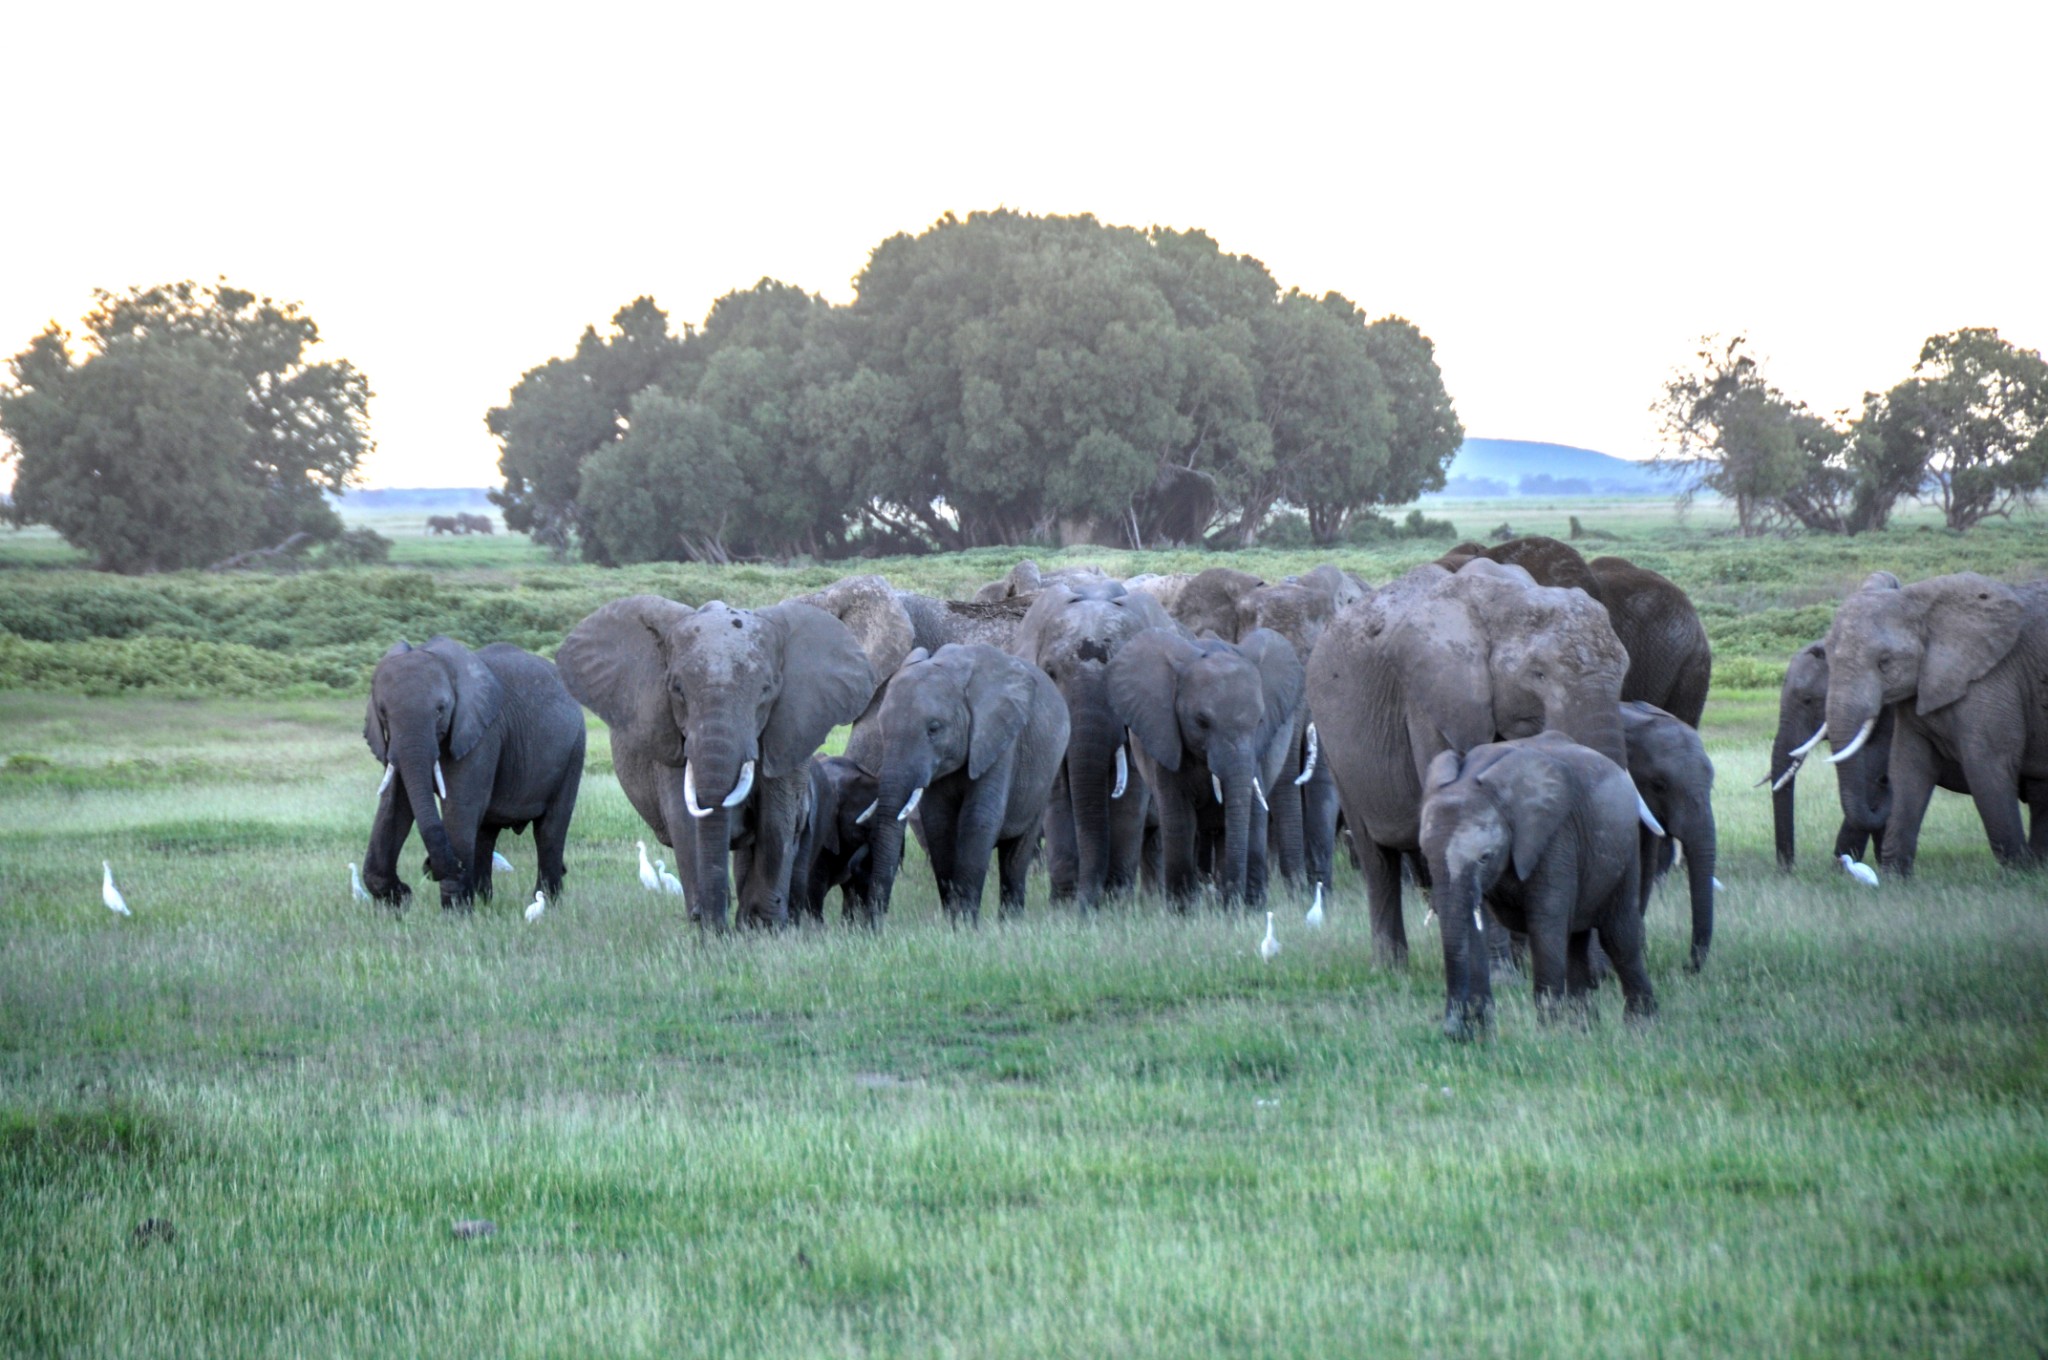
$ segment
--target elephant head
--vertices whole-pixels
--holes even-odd
[[[1180,796],[1198,801],[1206,787],[1223,803],[1223,851],[1218,866],[1219,886],[1226,901],[1245,898],[1254,801],[1265,803],[1262,781],[1272,780],[1284,759],[1303,691],[1303,668],[1290,643],[1275,633],[1260,628],[1235,645],[1213,638],[1196,641],[1157,629],[1139,634],[1112,660],[1107,677],[1112,708],[1159,771],[1185,774],[1176,782]]]
[[[418,649],[401,640],[384,655],[373,672],[365,722],[365,741],[386,772],[380,793],[391,789],[395,777],[399,787],[391,795],[408,798],[435,877],[445,882],[457,877],[461,870],[441,816],[437,799],[446,795],[442,761],[452,764],[468,757],[498,721],[506,699],[500,681],[465,645],[438,635]]]
[[[1767,776],[1772,791],[1775,852],[1780,868],[1791,869],[1796,861],[1796,777],[1816,744],[1825,737],[1829,670],[1824,641],[1816,641],[1799,650],[1789,661],[1781,690],[1779,715]],[[1833,852],[1861,860],[1873,836],[1881,840],[1891,801],[1888,766],[1894,712],[1886,706],[1864,747],[1834,766],[1843,816]],[[1895,589],[1897,580],[1885,573]]]
[[[1825,728],[1837,763],[1849,759],[1873,735],[1885,706],[1912,700],[1916,714],[1926,716],[1955,703],[2014,651],[2026,620],[2026,608],[2015,589],[1977,573],[1958,573],[1902,586],[1887,572],[1869,579],[1839,607],[1825,644],[1829,673]]]
[[[691,902],[714,928],[725,924],[729,812],[747,800],[758,781],[808,779],[807,762],[831,729],[860,715],[876,684],[868,659],[845,626],[819,608],[793,601],[753,612],[713,601],[695,609],[658,596],[638,595],[612,602],[583,619],[565,640],[555,661],[569,692],[612,728],[615,766],[627,794],[660,839],[683,855],[684,833],[694,827]]]
[[[1697,730],[1660,708],[1639,700],[1621,704],[1631,780],[1665,835],[1644,835],[1640,894],[1646,907],[1655,874],[1669,867],[1670,846],[1675,842],[1683,846],[1687,874],[1692,928],[1689,969],[1702,968],[1711,943],[1714,914],[1714,878],[1717,854],[1717,827],[1711,798],[1715,770]]]
[[[872,925],[873,917],[866,890],[871,855],[869,846],[872,818],[862,821],[862,814],[875,800],[878,792],[876,779],[851,758],[814,756],[811,762],[811,802],[809,826],[795,872],[802,876],[802,893],[794,899],[813,919],[822,917],[825,896],[835,887],[843,889],[847,919],[859,918]]]
[[[1227,641],[1235,641],[1243,630],[1242,618],[1243,602],[1250,593],[1266,584],[1262,578],[1233,568],[1213,567],[1198,573],[1185,583],[1170,606],[1173,618],[1193,636],[1212,634]]]

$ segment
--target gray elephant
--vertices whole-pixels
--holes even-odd
[[[842,578],[818,591],[798,598],[838,618],[857,637],[880,678],[891,677],[910,651],[918,647],[930,652],[950,643],[982,643],[1007,649],[1032,601],[1022,597],[977,602],[940,599],[894,588],[882,575],[866,574]]]
[[[1848,759],[1869,742],[1889,705],[1896,717],[1888,766],[1892,800],[1883,840],[1880,867],[1903,876],[1911,874],[1922,819],[1945,762],[1952,762],[1971,791],[1995,856],[2003,864],[2030,865],[2047,849],[2048,828],[2037,815],[2031,846],[2020,813],[2020,794],[2048,788],[2048,581],[2016,588],[1975,573],[1957,573],[1903,586],[1881,576],[1870,578],[1840,606],[1825,642],[1829,671],[1826,730],[1837,763]]]
[[[1640,834],[1640,893],[1645,913],[1655,881],[1671,867],[1673,844],[1683,846],[1691,912],[1691,939],[1688,968],[1696,972],[1703,966],[1710,947],[1714,924],[1717,830],[1712,801],[1714,770],[1698,731],[1658,707],[1637,700],[1620,705],[1630,777],[1663,834],[1644,826]]]
[[[1176,632],[1173,621],[1151,597],[1127,592],[1120,583],[1104,578],[1068,578],[1041,588],[1012,641],[1010,651],[1046,672],[1067,705],[1071,728],[1066,755],[1052,789],[1045,824],[1052,901],[1075,901],[1083,909],[1094,907],[1103,896],[1128,892],[1139,880],[1150,794],[1146,781],[1131,774],[1126,728],[1110,702],[1107,677],[1110,663],[1131,639],[1151,630]]]
[[[1439,752],[1426,770],[1419,836],[1437,899],[1446,970],[1445,1034],[1459,1041],[1479,1036],[1491,1024],[1491,952],[1480,908],[1485,905],[1505,929],[1527,934],[1539,1014],[1554,1015],[1563,1003],[1584,1004],[1592,985],[1591,948],[1594,930],[1624,988],[1626,1014],[1638,1018],[1655,1014],[1656,1002],[1644,959],[1637,837],[1641,803],[1628,775],[1607,757],[1552,731],[1532,737]]]
[[[585,748],[584,718],[551,663],[509,644],[496,643],[474,651],[440,635],[419,648],[402,641],[387,652],[373,672],[365,722],[365,741],[385,772],[362,872],[365,888],[377,899],[403,903],[411,892],[396,876],[399,851],[416,822],[445,907],[462,905],[492,892],[492,853],[500,831],[533,829],[540,864],[535,887],[553,897],[559,895],[564,877],[563,851],[580,784]]]
[[[1828,669],[1824,640],[1807,644],[1789,660],[1781,690],[1778,721],[1767,779],[1772,790],[1775,853],[1779,867],[1790,870],[1796,862],[1796,779],[1815,743],[1824,736]],[[1862,860],[1873,842],[1881,859],[1884,827],[1890,808],[1889,757],[1895,718],[1888,705],[1861,749],[1835,767],[1842,814],[1832,853]],[[1960,781],[1960,770],[1949,765],[1939,783],[1953,789]]]
[[[426,518],[423,534],[439,535],[444,534],[458,534],[466,531],[460,525],[457,517],[452,515],[434,515]]]
[[[1223,901],[1256,904],[1264,899],[1267,838],[1267,794],[1287,762],[1303,688],[1302,666],[1288,641],[1270,630],[1253,630],[1237,645],[1213,637],[1196,641],[1155,629],[1132,638],[1109,665],[1107,678],[1112,709],[1136,739],[1137,762],[1158,806],[1164,890],[1184,908],[1197,892],[1197,866],[1207,857]]]
[[[719,931],[727,925],[730,851],[740,884],[739,919],[754,925],[787,925],[790,875],[810,786],[809,760],[833,727],[854,720],[868,703],[877,683],[866,656],[844,624],[807,604],[788,602],[760,610],[735,609],[715,599],[696,609],[658,596],[636,595],[604,605],[572,629],[556,658],[568,691],[611,727],[614,770],[627,797],[661,842],[674,848],[693,916]]]
[[[888,682],[879,708],[862,723],[860,761],[878,780],[877,798],[859,818],[870,825],[871,899],[876,914],[886,913],[901,864],[904,820],[917,813],[942,904],[950,918],[978,922],[990,855],[998,857],[1001,912],[1006,917],[1022,912],[1028,868],[1036,850],[1049,796],[1066,751],[1069,731],[1067,708],[1049,677],[1024,660],[985,644],[950,644],[928,655],[916,649]]]
[[[1537,586],[1524,570],[1478,558],[1453,573],[1436,564],[1424,564],[1333,620],[1313,649],[1306,689],[1367,890],[1376,955],[1388,963],[1405,964],[1407,947],[1400,895],[1401,857],[1418,849],[1423,776],[1435,756],[1555,728],[1625,768],[1627,758],[1619,711],[1620,689],[1629,661],[1603,607],[1580,591]]]
[[[1319,759],[1319,737],[1310,706],[1305,701],[1298,710],[1288,757],[1270,797],[1270,839],[1283,879],[1298,886],[1331,888],[1334,852],[1340,812],[1337,788],[1329,766]],[[1256,628],[1268,628],[1286,638],[1305,667],[1315,645],[1345,599],[1356,604],[1370,593],[1357,579],[1327,566],[1296,581],[1253,588],[1240,603],[1238,628],[1241,636]]]
[[[1111,579],[1101,567],[1091,564],[1061,567],[1046,571],[1035,560],[1025,559],[1016,564],[1003,578],[985,584],[976,591],[974,601],[978,603],[994,603],[1014,599],[1030,600],[1039,592],[1055,583],[1068,582],[1084,588],[1098,582],[1105,582]]]
[[[1565,541],[1529,534],[1492,547],[1467,542],[1450,550],[1438,563],[1453,570],[1475,556],[1524,568],[1539,585],[1581,589],[1606,608],[1614,631],[1629,655],[1629,670],[1624,679],[1623,699],[1652,702],[1696,728],[1702,715],[1711,678],[1711,646],[1696,610],[1684,590],[1663,576],[1620,557],[1606,556],[1587,561]]]
[[[822,921],[825,899],[835,888],[841,892],[843,918],[850,922],[875,924],[870,888],[873,860],[869,843],[872,819],[862,822],[859,815],[878,797],[877,779],[847,756],[814,756],[810,764],[811,791],[808,817],[800,840],[791,885],[791,914]]]

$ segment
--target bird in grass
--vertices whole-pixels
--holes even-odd
[[[1323,902],[1323,886],[1320,881],[1315,884],[1315,895],[1313,904],[1305,916],[1305,923],[1311,930],[1320,930],[1325,922]]]
[[[537,890],[534,900],[525,908],[524,919],[529,923],[535,922],[543,915],[546,909],[546,900],[544,891]]]
[[[500,853],[493,851],[491,858],[494,871],[508,872],[513,869],[512,863]]]
[[[684,890],[678,878],[669,871],[664,861],[657,860],[656,864],[657,874],[662,891],[671,895],[684,896]]]
[[[1838,858],[1845,872],[1857,881],[1871,887],[1879,886],[1879,878],[1876,872],[1867,865],[1854,860],[1850,855],[1843,853]]]
[[[359,902],[367,902],[371,900],[371,895],[367,890],[361,879],[358,866],[355,862],[349,862],[349,866],[352,897]]]
[[[103,860],[103,879],[102,900],[106,907],[113,912],[126,917],[132,915],[121,893],[115,884],[109,861]]]
[[[649,860],[644,840],[637,842],[639,857],[639,876],[643,887],[651,891],[660,891],[662,886],[653,863]]]
[[[1267,912],[1267,927],[1265,936],[1259,946],[1259,954],[1262,959],[1269,961],[1277,957],[1281,947],[1274,930],[1274,912]]]

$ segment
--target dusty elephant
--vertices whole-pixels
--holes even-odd
[[[635,595],[603,606],[575,626],[556,656],[568,691],[611,727],[614,767],[623,791],[661,842],[674,848],[693,914],[713,930],[726,927],[728,910],[728,856],[737,849],[741,919],[749,924],[785,926],[792,864],[809,790],[809,760],[831,729],[860,715],[876,687],[873,669],[851,633],[837,619],[806,604],[788,602],[759,610],[736,609],[716,600],[696,609],[655,595]]]
[[[396,876],[399,850],[416,822],[445,908],[492,892],[492,852],[500,831],[533,828],[539,861],[536,889],[559,896],[564,876],[563,851],[580,784],[585,746],[583,716],[551,663],[504,642],[475,650],[438,635],[418,649],[401,641],[384,655],[373,673],[365,721],[365,741],[386,771],[362,872],[365,887],[376,899],[403,902],[411,892]]]

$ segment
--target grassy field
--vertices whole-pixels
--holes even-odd
[[[1280,958],[1256,958],[1263,920],[1134,904],[1083,921],[1047,912],[1040,879],[1022,924],[949,929],[916,861],[878,938],[834,928],[706,941],[635,879],[633,841],[645,834],[611,777],[605,729],[595,722],[563,902],[525,925],[532,842],[500,843],[518,869],[500,899],[467,916],[361,908],[347,894],[377,782],[339,640],[336,679],[234,698],[238,656],[294,657],[321,616],[443,611],[515,633],[632,588],[751,598],[838,568],[702,573],[420,563],[428,572],[316,573],[334,580],[105,582],[61,570],[8,573],[10,618],[111,606],[77,636],[10,646],[73,649],[180,648],[227,668],[201,686],[113,685],[120,695],[0,693],[0,1352],[17,1354],[1348,1355],[2033,1354],[2048,1330],[2048,880],[1997,871],[1966,801],[1938,795],[1914,882],[1864,890],[1824,864],[1834,795],[1823,777],[1801,784],[1805,859],[1789,877],[1769,862],[1768,690],[1722,686],[1708,708],[1726,888],[1708,970],[1685,975],[1682,888],[1652,906],[1651,965],[1663,1013],[1647,1028],[1624,1026],[1611,988],[1590,1031],[1539,1027],[1526,989],[1504,992],[1495,1040],[1462,1048],[1441,1039],[1442,958],[1414,908],[1415,963],[1403,974],[1373,966],[1358,883],[1346,875],[1319,936],[1282,902]],[[1623,549],[1686,581],[1738,660],[1826,619],[1828,598],[1873,564],[1916,576],[1982,559],[2006,576],[2048,559],[2027,524],[1962,543],[1912,528],[1866,540],[1750,546],[1616,512]],[[931,589],[998,575],[1007,555],[903,564]],[[286,646],[208,640],[216,619],[285,630]],[[1375,581],[1430,551],[1410,543],[1359,556]],[[99,860],[113,860],[134,918],[98,905]],[[148,614],[169,600],[197,621],[181,639]],[[452,1225],[474,1218],[497,1231],[462,1241]]]

